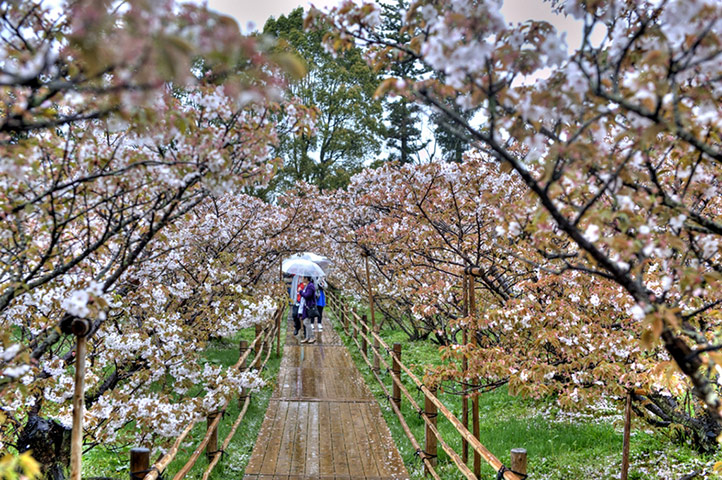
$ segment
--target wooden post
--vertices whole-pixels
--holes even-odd
[[[247,388],[243,387],[239,395],[239,407],[241,407],[248,395]],[[242,340],[240,343],[240,349],[239,347],[240,355],[240,359],[245,353],[245,352],[249,350],[248,345],[248,341]],[[245,358],[239,367],[239,371],[243,372],[247,370],[247,363],[249,362]]]
[[[468,278],[468,301],[469,313],[473,322],[475,322],[476,316],[475,289],[475,282],[473,276],[469,275]],[[474,437],[478,440],[480,440],[479,414],[479,400],[478,395],[475,395],[472,400],[472,429]],[[475,451],[474,454],[474,472],[477,478],[480,478],[481,468],[481,457],[479,453]],[[471,345],[477,345],[476,333],[476,329],[472,328],[471,333],[472,331]]]
[[[278,315],[276,319],[276,355],[279,359],[281,355],[280,347],[281,337],[281,328],[283,313],[285,312],[285,308],[281,307]]]
[[[621,480],[627,480],[628,476],[629,462],[630,434],[631,426],[631,411],[632,393],[629,391],[626,398],[624,427],[623,440],[623,453],[621,473]]]
[[[368,344],[366,338],[366,336],[362,335],[361,336],[361,343],[362,351],[364,355],[368,356]],[[367,316],[365,313],[362,317],[362,322],[359,326],[359,331],[360,329],[363,334],[364,329],[364,325],[366,325],[367,320]],[[368,331],[366,331],[366,335],[368,335]]]
[[[349,325],[351,316],[351,312],[349,306],[346,304],[342,304],[342,315],[344,330],[347,335],[349,335],[350,330],[349,329]]]
[[[401,350],[402,348],[400,343],[394,343],[393,348],[394,357],[392,360],[392,375],[400,380],[400,376],[401,370],[400,366]],[[393,382],[393,393],[392,400],[400,410],[401,406],[401,393],[400,386]]]
[[[379,374],[380,370],[380,343],[376,337],[374,337],[373,344],[374,348],[373,355],[373,371]],[[379,334],[377,325],[374,329],[374,333]]]
[[[149,473],[150,465],[150,449],[140,447],[131,449],[130,454],[130,480],[141,480]]]
[[[511,450],[511,470],[515,473],[523,475],[527,475],[527,453],[526,449],[520,448],[515,448]]]
[[[467,275],[465,271],[462,274],[462,300],[463,298],[462,314],[464,317],[468,317],[468,298]],[[462,395],[462,423],[468,430],[469,422],[469,400],[467,395]],[[462,460],[466,465],[468,462],[469,444],[465,437],[462,436]],[[465,354],[462,360],[462,371],[466,374],[468,367],[468,360]],[[463,326],[463,341],[465,349],[468,342],[467,328]]]
[[[256,358],[251,368],[260,369],[262,358],[263,346],[263,342],[256,342],[255,345],[255,351],[254,351]],[[255,324],[255,340],[258,340],[262,333],[262,328],[260,324]]]
[[[75,380],[73,400],[73,425],[71,435],[71,447],[70,476],[71,480],[81,480],[82,472],[83,432],[85,369],[86,360],[87,340],[86,336],[89,332],[91,327],[90,321],[86,319],[76,319],[71,326],[71,330],[76,336],[75,369]]]
[[[214,428],[211,435],[208,443],[206,447],[206,455],[209,462],[212,460],[213,456],[217,453],[218,449],[218,429]],[[207,428],[209,428],[219,413],[215,413],[207,416]]]
[[[374,329],[376,325],[374,309],[374,299],[372,287],[370,283],[370,277],[368,261],[368,255],[364,255],[365,262],[366,278],[366,282],[368,291],[370,312],[371,320],[372,324],[371,325]]]
[[[432,428],[426,423],[425,434],[425,455],[427,455],[432,466],[437,466],[437,439],[433,433]],[[429,419],[431,424],[435,427],[437,423],[437,407],[431,400],[428,395],[425,395],[425,414]],[[429,390],[434,396],[436,393],[436,387],[434,387]]]

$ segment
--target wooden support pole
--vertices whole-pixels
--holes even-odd
[[[373,366],[373,371],[377,373],[381,372],[380,371],[380,357],[379,359],[380,351],[380,344],[377,337],[374,335],[373,347],[374,345]],[[379,333],[377,325],[374,330],[377,334]]]
[[[400,374],[401,370],[400,363],[402,347],[400,343],[394,343],[393,348],[394,357],[392,360],[392,372],[393,376],[400,379]],[[396,382],[392,382],[393,384],[393,393],[392,400],[398,409],[400,410],[401,406],[401,391],[399,386]]]
[[[76,319],[71,326],[71,330],[76,336],[75,367],[75,379],[73,401],[73,425],[71,435],[71,443],[70,476],[71,480],[81,480],[82,476],[83,429],[84,407],[84,395],[87,340],[86,335],[90,332],[91,325],[90,321],[86,319]]]
[[[343,304],[342,310],[343,314],[341,318],[343,318],[343,329],[347,336],[351,330],[349,330],[349,324],[351,321],[351,308],[347,305],[349,304]]]
[[[362,322],[364,322],[359,325],[359,331],[360,329],[362,334],[361,337],[361,345],[362,351],[365,356],[368,356],[368,343],[365,335],[363,335],[363,325],[368,323],[367,322],[367,316],[365,313],[362,317]],[[366,335],[368,335],[368,332],[366,332]]]
[[[479,410],[479,399],[477,394],[472,399],[472,432],[474,437],[478,440],[480,440]],[[481,468],[481,457],[479,453],[475,451],[474,454],[474,472],[477,478],[481,477],[480,476]]]
[[[150,449],[140,447],[131,449],[130,454],[130,480],[141,480],[149,473],[150,465]]]
[[[212,460],[213,456],[217,453],[218,449],[218,431],[217,426],[214,426],[209,440],[206,446],[206,456],[209,462]],[[207,416],[207,429],[211,429],[214,421],[219,414],[220,413],[215,413]]]
[[[467,276],[466,272],[462,272],[462,297],[463,301],[462,306],[462,316],[467,318],[469,309],[468,306],[468,297]],[[469,400],[467,395],[462,395],[462,423],[468,430],[469,422]],[[468,464],[469,452],[469,445],[467,440],[462,435],[462,459],[465,464]],[[466,374],[468,367],[468,360],[465,354],[462,360],[462,371]],[[468,343],[468,337],[467,328],[463,326],[463,342],[465,348]]]
[[[475,282],[472,276],[467,276],[468,290],[468,302],[469,314],[473,323],[475,323],[477,310],[476,310],[475,287]],[[472,399],[472,433],[477,440],[480,440],[479,415],[479,399],[477,394]],[[474,473],[479,479],[481,471],[481,457],[479,453],[475,451],[474,456]],[[472,324],[471,334],[471,345],[477,346],[476,330]]]
[[[627,393],[626,399],[624,428],[623,437],[623,453],[621,473],[620,480],[627,480],[628,476],[629,464],[630,433],[631,429],[631,411],[632,395],[631,391]]]
[[[277,316],[276,321],[276,355],[279,359],[281,355],[280,345],[281,341],[281,327],[283,314],[285,311],[285,307],[280,307],[280,310]]]
[[[263,335],[262,328],[260,324],[255,324],[255,340],[257,340],[255,344],[255,349],[256,357],[254,362],[252,368],[259,370],[260,366],[263,349],[263,341],[258,338]]]
[[[249,349],[248,345],[248,341],[242,340],[240,342],[240,346],[239,350],[240,356],[241,359]],[[242,406],[246,399],[248,395],[247,388],[244,386],[239,394],[239,406]],[[247,359],[244,359],[239,368],[240,371],[243,372],[247,370]]]
[[[433,466],[437,466],[437,439],[431,426],[427,422],[425,429],[425,455]],[[435,428],[437,424],[437,408],[428,395],[425,395],[425,414],[430,421],[429,423]],[[435,395],[436,391],[436,387],[434,387],[429,389],[431,393]]]
[[[520,448],[515,448],[511,450],[511,470],[518,474],[527,475],[527,453],[526,449]]]
[[[375,330],[376,324],[374,309],[374,301],[373,290],[370,281],[370,275],[368,261],[368,255],[364,255],[365,262],[366,278],[367,290],[368,288],[369,305],[371,320],[371,325]]]

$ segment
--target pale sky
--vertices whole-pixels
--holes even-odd
[[[289,13],[298,6],[306,8],[312,4],[321,9],[338,4],[338,0],[208,0],[209,7],[236,18],[243,32],[249,32],[248,22],[253,22],[259,30],[270,16],[278,17]],[[552,13],[548,3],[545,3],[541,0],[505,0],[501,11],[507,21],[515,23],[525,21],[529,19],[545,20],[555,25],[559,31],[568,31],[567,43],[573,49],[579,46],[581,40],[582,26],[580,22]]]

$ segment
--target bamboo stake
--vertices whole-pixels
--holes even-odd
[[[394,343],[393,348],[392,363],[392,367],[391,371],[392,375],[392,380],[394,380],[394,378],[400,378],[400,374],[401,370],[399,364],[399,360],[401,356],[402,347],[400,343]],[[401,392],[399,387],[396,382],[392,381],[393,386],[393,395],[392,399],[397,408],[400,409],[401,407]]]
[[[468,296],[469,302],[468,307],[472,322],[476,322],[476,316],[477,312],[476,308],[475,289],[475,282],[473,277],[469,276],[468,279]],[[479,399],[477,394],[472,397],[472,428],[474,437],[478,440],[480,440],[479,412]],[[481,457],[478,451],[474,451],[474,472],[477,477],[480,477],[481,465]],[[471,345],[477,346],[476,329],[472,327],[472,332]]]
[[[364,255],[365,260],[366,280],[367,287],[368,291],[371,322],[372,328],[376,328],[376,323],[374,309],[374,299],[372,287],[370,281],[370,275],[368,261],[368,255]]]
[[[262,331],[262,326],[259,324],[255,324],[255,336],[256,342],[254,342],[254,350],[256,354],[254,357],[254,363],[252,363],[251,368],[258,370],[260,365],[259,360],[260,358],[257,354],[262,352],[264,347],[262,340],[259,345],[257,342],[259,338],[263,338]]]
[[[468,315],[468,297],[467,276],[466,272],[462,272],[462,296],[463,300],[462,315],[467,318]],[[463,394],[462,399],[462,422],[465,427],[468,428],[469,422],[469,413],[468,396]],[[462,458],[465,464],[468,463],[469,446],[467,440],[462,438]],[[462,370],[466,376],[468,369],[468,360],[465,354],[462,360]],[[463,326],[463,341],[465,348],[468,343],[468,337],[467,328]]]
[[[85,319],[78,319],[73,322],[71,328],[76,337],[75,380],[73,400],[73,425],[71,435],[71,460],[70,464],[71,470],[70,480],[81,480],[82,474],[83,428],[84,408],[85,367],[86,361],[87,340],[86,336],[89,331],[91,326],[89,321]]]
[[[280,345],[281,341],[281,328],[282,318],[285,311],[283,303],[279,308],[279,313],[276,319],[276,354],[279,359],[281,355]]]
[[[362,318],[362,322],[359,327],[359,330],[361,334],[362,338],[362,351],[364,355],[368,355],[368,338],[365,333],[364,335],[363,328],[364,325],[367,329],[368,328],[366,315],[364,314]]]
[[[631,414],[632,392],[628,392],[626,397],[625,414],[623,441],[623,453],[621,473],[621,480],[627,480],[628,476],[629,462],[630,434],[631,428]]]

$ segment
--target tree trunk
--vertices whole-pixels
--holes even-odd
[[[18,451],[21,453],[31,449],[33,457],[40,465],[44,478],[54,480],[65,480],[65,472],[69,465],[71,429],[65,427],[53,420],[46,419],[36,415],[31,415],[18,438]]]

